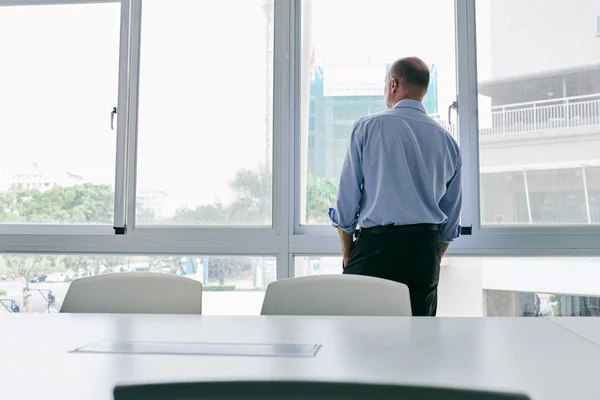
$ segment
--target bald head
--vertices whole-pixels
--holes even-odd
[[[415,99],[421,102],[427,92],[430,76],[428,67],[422,60],[416,57],[407,57],[395,61],[388,70],[386,82],[387,98],[388,107],[392,107],[397,102],[403,99]]]

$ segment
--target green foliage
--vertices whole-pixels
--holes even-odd
[[[82,224],[109,224],[113,223],[114,191],[109,185],[84,184],[67,187],[57,187],[44,191],[15,188],[0,194],[0,223]],[[272,200],[272,175],[269,169],[264,166],[256,170],[245,169],[238,171],[230,186],[237,198],[232,204],[226,205],[218,201],[210,205],[199,206],[194,209],[184,208],[178,209],[170,222],[176,224],[237,225],[269,224],[271,220]],[[309,175],[307,185],[307,199],[306,210],[309,223],[328,223],[327,211],[335,202],[337,188],[334,183],[314,175]],[[138,207],[136,211],[139,220],[149,224],[155,220],[155,212]]]
[[[230,218],[237,224],[267,224],[271,222],[272,206],[272,175],[268,168],[264,167],[257,171],[247,170],[241,170],[237,172],[234,181],[230,183],[230,187],[237,196],[237,200],[230,206]]]
[[[82,269],[88,272],[92,272],[96,275],[100,273],[101,267],[110,268],[127,264],[128,258],[124,256],[106,255],[67,255],[60,258],[61,265],[65,268],[69,268],[74,270],[78,270]]]
[[[235,291],[236,287],[235,285],[227,285],[223,286],[205,286],[203,287],[203,291],[210,292],[218,292],[231,291]]]
[[[219,225],[224,225],[228,223],[229,219],[229,208],[219,202],[214,203],[216,204],[199,206],[194,209],[190,209],[186,207],[177,210],[171,222],[175,224],[196,224]]]
[[[267,224],[271,223],[272,201],[272,174],[266,167],[258,170],[242,170],[238,171],[235,178],[230,184],[230,188],[238,197],[229,207],[218,201],[211,205],[205,205],[199,206],[194,209],[184,208],[177,210],[172,222],[176,224],[232,225],[246,225]],[[325,224],[329,222],[328,209],[334,205],[336,200],[337,188],[333,182],[312,174],[308,176],[307,187],[306,211],[308,223],[315,224]]]
[[[551,294],[549,301],[552,308],[553,314],[551,315],[556,316],[561,316],[561,300],[562,296],[553,294],[552,296]]]
[[[329,219],[327,210],[335,205],[337,193],[337,186],[331,181],[323,179],[317,175],[309,174],[307,181],[306,206],[306,213],[308,224],[321,224],[328,223]]]
[[[108,185],[83,184],[69,187],[57,187],[44,191],[16,188],[0,194],[0,223],[86,224],[113,224],[114,190]],[[270,224],[272,212],[272,175],[270,169],[264,166],[255,170],[244,169],[237,172],[229,187],[236,195],[236,200],[228,206],[216,200],[214,204],[198,206],[194,209],[180,208],[169,222],[176,224],[221,225],[247,225]],[[120,256],[70,255],[61,257],[60,256],[4,256],[5,263],[8,270],[29,280],[40,273],[56,269],[84,270],[98,274],[101,267],[110,268],[126,264],[128,259]],[[328,223],[327,209],[334,205],[337,191],[334,183],[314,175],[309,175],[307,185],[307,199],[306,210],[309,223]],[[212,278],[218,278],[220,285],[224,286],[225,278],[239,275],[243,271],[251,269],[247,258],[234,257],[216,258],[211,256],[209,270]],[[181,257],[154,257],[150,267],[163,266],[178,267],[183,266]],[[146,210],[138,206],[136,211],[138,218],[146,223],[152,223],[155,218],[155,210]]]
[[[112,224],[114,203],[114,191],[109,185],[100,185],[86,184],[67,187],[57,187],[44,191],[16,188],[4,193],[0,193],[0,222],[53,224]]]
[[[209,278],[217,278],[220,286],[224,286],[227,277],[235,277],[239,275],[243,272],[251,269],[251,263],[247,257],[231,257],[210,257],[208,265],[208,274]]]

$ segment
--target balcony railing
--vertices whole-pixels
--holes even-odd
[[[600,126],[600,94],[579,96],[524,103],[518,103],[491,107],[492,126],[480,128],[480,135],[485,136],[544,131],[556,129],[583,127]],[[450,132],[456,139],[458,130],[456,124],[447,124],[446,117],[438,114],[429,115],[444,128]],[[484,110],[479,110],[481,115]]]
[[[492,135],[531,132],[559,129],[600,125],[600,94],[579,96],[532,102],[505,105],[492,107],[492,128],[480,129],[480,135]]]

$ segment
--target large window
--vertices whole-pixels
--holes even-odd
[[[362,116],[382,111],[386,108],[383,95],[385,74],[388,68],[396,59],[417,54],[430,65],[431,77],[429,91],[424,102],[428,113],[447,127],[447,108],[456,98],[454,3],[450,1],[429,0],[420,2],[387,0],[360,1],[336,0],[318,1],[304,0],[303,5],[302,42],[302,115],[301,130],[303,138],[301,173],[301,224],[328,224],[327,210],[335,203],[337,186],[353,123]],[[427,18],[403,18],[400,25],[397,21],[398,15],[421,15]],[[314,146],[308,146],[309,137],[313,137]]]
[[[598,165],[600,158],[600,74],[597,67],[599,51],[597,39],[589,29],[588,15],[593,15],[599,10],[596,3],[588,1],[578,3],[576,8],[568,1],[555,1],[543,7],[536,2],[477,0],[477,41],[479,92],[479,152],[481,167],[481,186],[482,224],[487,225],[574,225],[597,224],[596,213],[591,203],[597,198],[598,180],[592,178],[595,174],[590,165]]]
[[[386,69],[398,58],[417,55],[429,65],[432,77],[424,108],[459,141],[463,154],[463,235],[450,247],[440,286],[440,315],[521,315],[520,305],[540,303],[539,314],[586,305],[589,314],[599,290],[575,285],[594,282],[600,235],[600,50],[591,19],[600,14],[597,0],[554,0],[542,7],[536,1],[502,0],[227,0],[212,2],[193,0],[0,0],[0,42],[0,274],[7,274],[0,287],[13,302],[19,299],[25,278],[32,279],[40,274],[77,277],[142,264],[151,270],[180,271],[179,266],[208,265],[206,313],[257,313],[262,289],[270,281],[307,273],[340,272],[340,244],[326,212],[335,204],[338,181],[353,124],[360,117],[385,110],[383,94]],[[30,282],[34,311],[43,310],[43,284]],[[59,303],[66,284],[52,283]],[[93,254],[97,256],[64,256],[60,254]],[[321,258],[302,261],[315,253]]]
[[[111,129],[110,112],[117,104],[119,59],[120,3],[102,4],[78,4],[39,6],[0,6],[0,52],[1,56],[0,71],[0,223],[37,224],[112,224],[114,210],[115,157],[116,131]]]
[[[58,255],[54,256],[32,255],[4,255],[0,260],[0,312],[58,312],[71,282],[79,278],[112,273],[151,272],[177,275],[203,282],[203,314],[224,315],[259,315],[266,286],[275,279],[276,262],[274,257],[223,256],[140,256],[90,255]],[[166,294],[156,293],[158,297]]]
[[[216,2],[189,0],[144,0],[142,4],[139,103],[137,205],[137,223],[142,225],[155,224],[198,225],[270,225],[272,217],[272,189],[273,31],[274,1],[248,0],[231,0]]]

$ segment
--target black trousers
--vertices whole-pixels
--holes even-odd
[[[362,229],[357,240],[355,241],[350,260],[344,269],[343,273],[369,276],[391,280],[406,284],[410,290],[410,294],[413,316],[435,316],[437,311],[437,291],[442,253],[442,244],[440,227],[436,225],[413,225],[411,226],[391,226]]]

